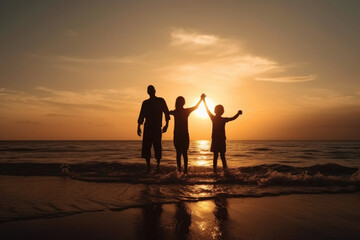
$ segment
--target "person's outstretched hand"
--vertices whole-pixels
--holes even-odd
[[[162,130],[162,133],[165,133],[167,131],[168,125],[165,125]]]
[[[242,110],[239,110],[238,113],[240,116],[242,114]]]
[[[141,136],[142,132],[140,126],[138,126],[137,133],[138,136]]]
[[[204,93],[201,95],[201,100],[204,100],[206,96]]]

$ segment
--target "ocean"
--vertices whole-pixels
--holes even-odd
[[[141,141],[0,141],[0,222],[65,216],[73,214],[110,210],[117,211],[154,204],[176,203],[223,198],[248,198],[296,194],[324,194],[351,193],[360,191],[360,141],[227,141],[227,160],[229,171],[223,172],[221,160],[218,160],[218,173],[214,174],[212,168],[212,154],[210,150],[210,141],[200,140],[190,142],[188,175],[178,173],[176,169],[175,151],[172,141],[163,141],[163,155],[159,173],[153,169],[150,174],[145,174],[145,160],[140,158]],[[156,165],[153,158],[151,164]]]

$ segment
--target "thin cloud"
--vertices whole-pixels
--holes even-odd
[[[44,111],[52,112],[57,109],[61,110],[62,114],[69,115],[63,112],[84,111],[92,110],[99,111],[118,111],[123,106],[130,106],[134,104],[138,104],[137,95],[134,91],[127,89],[121,90],[123,91],[112,89],[104,90],[96,89],[78,92],[68,91],[61,91],[43,87],[37,87],[36,90],[48,93],[46,96],[40,96],[24,92],[9,90],[4,88],[0,89],[0,105],[8,111],[12,111],[14,109],[22,109],[26,106],[26,109],[34,108],[43,110]]]
[[[127,57],[113,58],[115,57],[101,58],[86,58],[67,56],[54,56],[53,59],[60,62],[74,63],[78,63],[82,64],[87,63],[108,63],[115,64],[132,63],[136,61],[134,58]]]
[[[218,40],[218,37],[211,35],[201,34],[194,32],[191,33],[181,29],[174,29],[171,34],[172,40],[171,44],[177,46],[175,45],[193,44],[201,46],[211,45],[215,44]]]
[[[79,69],[72,66],[71,66],[64,64],[53,64],[52,67],[68,71],[76,73],[82,72]]]
[[[58,69],[76,74],[80,73],[83,74],[87,74],[90,70],[94,75],[100,72],[102,68],[108,71],[116,71],[120,66],[130,64],[141,64],[140,60],[142,56],[138,57],[94,57],[72,56],[60,55],[50,56],[34,54],[28,55],[33,58],[44,62],[53,68]]]
[[[291,83],[304,82],[316,80],[317,76],[313,74],[310,75],[300,76],[288,76],[282,77],[270,78],[258,77],[254,78],[255,80],[262,81],[276,82],[283,83]]]
[[[0,111],[2,118],[2,124],[14,124],[20,128],[27,128],[31,129],[36,126],[41,131],[48,131],[49,126],[55,127],[61,129],[55,131],[62,131],[69,132],[76,128],[75,133],[79,129],[90,131],[89,134],[97,128],[102,127],[116,127],[114,123],[126,121],[132,118],[136,107],[137,111],[139,107],[139,93],[132,89],[97,89],[77,91],[62,91],[45,87],[38,87],[34,90],[28,91],[15,91],[4,88],[0,89]],[[120,124],[119,129],[125,129],[124,125]],[[9,131],[15,131],[10,128]],[[88,122],[92,123],[89,126]]]
[[[276,78],[264,77],[259,76],[282,73],[285,75],[289,67],[267,57],[253,55],[244,49],[241,42],[235,40],[213,35],[200,33],[195,31],[187,31],[183,29],[172,29],[170,47],[174,52],[174,58],[179,59],[174,63],[169,63],[168,66],[162,68],[166,78],[176,81],[192,83],[196,82],[205,83],[221,81],[225,85],[231,85],[247,79],[253,79],[261,81],[268,81],[286,83],[294,83],[315,80],[317,76],[314,74],[302,76],[281,76]]]
[[[360,108],[360,99],[359,95],[355,92],[351,94],[342,94],[337,91],[332,89],[327,89],[319,88],[317,89],[313,89],[308,91],[307,95],[304,95],[302,99],[302,105],[311,106],[311,108],[337,108],[341,109],[342,107],[355,108]]]
[[[184,82],[189,84],[196,83],[200,84],[209,83],[217,83],[221,81],[223,86],[233,86],[247,80],[268,81],[282,83],[295,83],[315,80],[318,77],[314,74],[296,76],[289,73],[295,64],[281,63],[267,56],[260,56],[250,53],[245,47],[241,41],[222,37],[214,34],[202,33],[198,31],[191,31],[179,28],[173,28],[169,34],[169,43],[163,48],[150,51],[137,56],[111,57],[93,57],[95,58],[57,55],[59,56],[43,57],[52,60],[54,67],[61,68],[68,71],[79,72],[85,67],[88,69],[90,63],[95,66],[113,64],[112,68],[105,68],[109,71],[112,71],[119,75],[121,71],[134,71],[134,69],[121,69],[117,68],[116,64],[132,64],[137,67],[135,71],[139,72],[143,75],[151,74],[152,79],[161,79],[165,81],[174,81],[180,83]],[[94,68],[94,71],[102,71],[101,68]],[[278,77],[272,77],[275,73]]]
[[[71,102],[71,103],[48,100],[45,100],[45,99],[41,101],[43,103],[54,106],[63,108],[69,110],[78,110],[80,109],[85,110],[87,109],[92,110],[109,111],[113,111],[116,109],[112,107],[102,104],[98,104],[80,103],[75,103]]]
[[[168,78],[174,79],[178,81],[197,82],[222,81],[224,83],[232,84],[242,79],[248,78],[258,74],[277,69],[279,67],[276,62],[262,58],[250,56],[240,56],[236,57],[230,57],[194,63],[186,63],[173,66],[168,69],[170,73]]]

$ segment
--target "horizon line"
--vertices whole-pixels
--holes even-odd
[[[142,141],[142,139],[92,139],[0,139],[0,141]],[[227,139],[227,141],[360,141],[360,139]],[[189,140],[192,141],[211,141],[211,139],[195,139],[193,140]],[[174,141],[171,139],[164,139],[166,140],[161,140],[164,141]]]

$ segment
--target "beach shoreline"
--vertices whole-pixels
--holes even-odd
[[[358,226],[360,222],[360,192],[348,194],[298,194],[279,196],[270,196],[258,198],[218,198],[194,202],[181,202],[173,204],[152,204],[120,211],[113,211],[107,210],[96,212],[81,213],[63,217],[15,221],[0,223],[0,229],[3,239],[62,239],[66,238],[77,239],[225,239],[359,239],[360,233]]]

